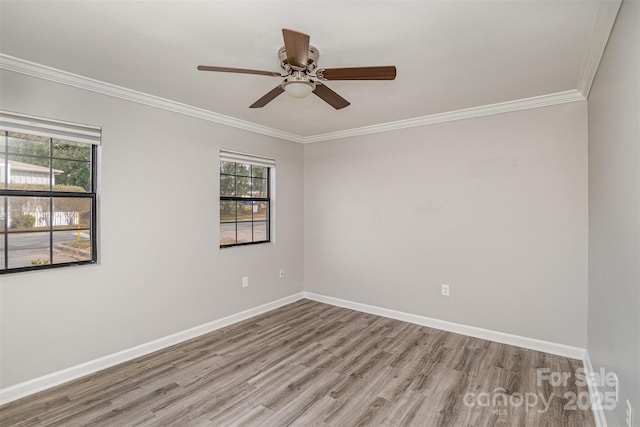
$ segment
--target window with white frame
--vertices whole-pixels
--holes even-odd
[[[0,110],[0,274],[81,264],[93,263],[97,261],[96,226],[96,147],[101,142],[101,128],[35,117]]]
[[[220,234],[219,239],[220,247],[225,247],[270,242],[271,238],[272,181],[275,164],[275,159],[242,153],[220,150]]]

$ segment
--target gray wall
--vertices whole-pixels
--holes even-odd
[[[188,117],[45,81],[3,71],[1,75],[1,109],[102,126],[103,136],[99,203],[100,265],[0,276],[1,387],[5,387],[166,336],[301,291],[303,283],[302,196],[302,146]],[[218,246],[218,152],[221,147],[274,157],[277,163],[277,243],[221,250]],[[250,288],[241,289],[241,276],[250,276]],[[284,280],[277,277],[280,267],[287,271]]]
[[[625,399],[631,399],[636,426],[640,418],[640,177],[640,2],[626,0],[622,5],[595,80],[588,102],[589,125],[589,279],[588,351],[595,369],[604,368],[609,372],[616,372],[620,379],[620,400],[615,411],[606,413],[610,426],[625,426]]]
[[[305,287],[306,291],[483,328],[580,347],[586,346],[587,292],[587,102],[568,104],[308,145],[304,147],[305,247]],[[451,296],[447,298],[440,295],[440,284],[451,284]]]

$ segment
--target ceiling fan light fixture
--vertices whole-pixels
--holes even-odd
[[[284,90],[293,98],[300,99],[305,97],[312,93],[315,88],[314,84],[309,81],[303,80],[295,80],[291,81],[284,81],[283,86]]]

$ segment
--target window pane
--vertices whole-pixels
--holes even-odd
[[[252,178],[252,197],[263,198],[267,198],[267,181],[266,179],[258,178]]]
[[[8,172],[7,163],[7,159],[5,158],[0,157],[0,189],[5,189],[7,186],[7,170]]]
[[[245,221],[251,221],[253,213],[253,202],[248,201],[246,202],[237,202],[237,207],[238,211],[237,214],[237,218],[238,222]]]
[[[53,228],[56,230],[72,230],[89,229],[91,221],[91,200],[87,198],[59,198],[57,197],[53,199]]]
[[[247,243],[252,242],[252,222],[248,221],[249,222],[239,222],[237,225],[237,243]]]
[[[265,222],[255,222],[253,223],[253,227],[254,241],[264,241],[268,240],[267,227],[268,229],[268,224],[265,220]]]
[[[91,166],[90,162],[84,162],[80,161],[53,159],[53,191],[84,192],[91,192]]]
[[[231,223],[220,223],[220,240],[219,245],[231,245],[236,243],[236,223],[235,222]]]
[[[251,174],[251,165],[249,164],[237,164],[236,167],[236,174],[240,176],[250,176]]]
[[[236,164],[235,162],[221,161],[221,163],[220,170],[221,174],[229,174],[234,175],[236,170]]]
[[[8,268],[14,268],[29,267],[39,265],[46,265],[50,264],[50,233],[46,232],[38,232],[36,233],[9,233],[7,250],[9,254],[8,264]]]
[[[254,202],[253,211],[253,216],[254,220],[267,220],[268,216],[268,203],[266,202]]]
[[[238,215],[237,232],[237,243],[245,243],[252,242],[252,223],[251,223],[253,212],[253,203],[248,201],[249,202],[237,202]]]
[[[63,231],[53,231],[53,238],[54,248],[53,253],[53,264],[65,263],[88,260],[92,259],[91,235],[89,229],[75,231],[71,230]]]
[[[220,201],[220,222],[236,222],[236,201]]]
[[[55,139],[53,141],[53,157],[57,158],[81,160],[82,161],[91,161],[91,149],[90,145],[61,140]]]
[[[50,178],[51,174],[49,166],[49,158],[43,158],[15,155],[8,155],[8,189],[47,191],[50,189]]]
[[[0,197],[0,232],[4,232],[6,229],[6,222],[5,197]],[[1,239],[3,237],[1,236],[0,236]]]
[[[251,197],[251,178],[246,176],[238,176],[236,179],[236,197]]]
[[[11,153],[36,156],[49,157],[49,138],[45,137],[19,133],[9,132],[8,136],[8,152]]]
[[[28,231],[35,231],[49,228],[50,204],[50,199],[45,197],[8,197],[8,219],[9,233]]]
[[[257,166],[253,165],[252,168],[252,176],[255,177],[263,178],[267,179],[267,167],[261,166]]]
[[[6,141],[6,131],[0,131],[0,189],[6,188],[7,179],[6,175],[7,171],[6,161],[7,163],[6,147],[5,143]]]
[[[3,234],[6,230],[6,218],[5,201],[6,201],[5,197],[0,197],[0,270],[6,268],[5,263],[5,246],[4,248],[5,243],[4,234]]]
[[[3,237],[0,240],[0,270],[2,270],[6,268],[5,263],[5,249],[4,247],[5,243],[4,236],[0,236],[1,237]]]
[[[220,196],[234,196],[235,194],[236,181],[236,177],[232,175],[220,175]]]

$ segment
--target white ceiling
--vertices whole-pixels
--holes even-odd
[[[323,1],[255,2],[233,1],[89,1],[0,1],[0,52],[8,55],[298,135],[309,136],[577,89],[599,9],[599,1],[564,0],[552,1],[375,1]],[[337,111],[314,95],[298,101],[283,94],[260,110],[247,107],[281,81],[273,77],[196,71],[196,66],[202,64],[279,71],[277,51],[283,44],[281,30],[285,27],[311,34],[311,43],[320,50],[319,68],[396,64],[398,72],[396,81],[334,81],[326,84],[351,102],[351,106]]]

